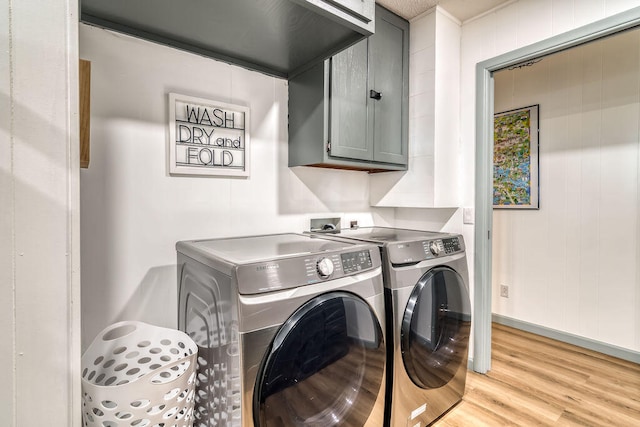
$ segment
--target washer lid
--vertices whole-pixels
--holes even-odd
[[[247,295],[283,290],[356,275],[380,268],[381,263],[379,249],[371,243],[345,240],[331,240],[316,236],[291,233],[283,234],[177,242],[177,252],[233,277],[237,284],[239,293]]]
[[[238,265],[305,255],[340,250],[354,246],[355,243],[332,241],[313,236],[291,233],[282,234],[203,240],[184,242],[184,244],[192,247],[198,251]]]

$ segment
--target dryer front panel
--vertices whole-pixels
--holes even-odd
[[[373,310],[362,298],[348,292],[331,292],[315,297],[299,308],[278,330],[261,364],[254,389],[254,422],[256,427],[276,426],[281,427],[297,426],[314,427],[347,426],[365,426],[375,408],[384,384],[385,358],[385,345],[382,327]]]
[[[444,386],[453,378],[460,367],[467,364],[467,359],[471,319],[470,302],[464,281],[456,271],[448,267],[440,266],[430,270],[422,276],[409,297],[402,320],[400,337],[402,357],[407,374],[416,385],[423,389],[434,389]]]

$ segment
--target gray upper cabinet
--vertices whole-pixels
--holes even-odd
[[[231,63],[279,77],[288,78],[323,60],[373,33],[375,27],[374,18],[374,0],[141,0],[81,0],[81,22],[110,29]]]
[[[368,120],[367,108],[368,100],[367,96],[368,80],[368,44],[365,40],[331,58],[330,63],[330,113],[331,117],[330,134],[330,152],[332,156],[365,160],[373,160],[370,138],[366,131]]]
[[[409,22],[376,5],[376,31],[374,35],[333,56],[324,62],[290,79],[289,86],[289,166],[313,166],[365,170],[373,172],[389,170],[406,170],[408,154],[408,54]]]

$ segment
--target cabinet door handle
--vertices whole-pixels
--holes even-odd
[[[382,98],[382,94],[381,93],[374,90],[370,90],[370,98],[377,100],[379,100]]]

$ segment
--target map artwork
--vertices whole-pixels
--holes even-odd
[[[537,106],[496,114],[494,120],[494,176],[493,203],[494,207],[537,208]]]

